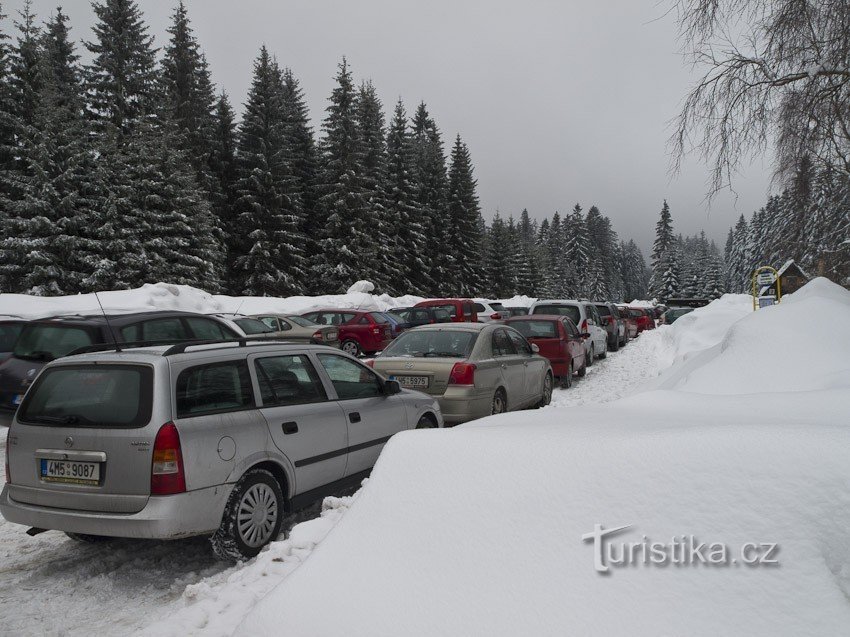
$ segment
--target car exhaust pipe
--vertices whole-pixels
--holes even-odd
[[[32,537],[47,531],[49,529],[45,529],[36,527],[30,527],[26,532],[26,534]]]

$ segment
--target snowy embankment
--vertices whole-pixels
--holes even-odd
[[[30,318],[68,314],[91,314],[100,312],[99,300],[106,311],[118,313],[158,310],[177,310],[204,313],[229,313],[254,314],[261,313],[298,314],[321,308],[352,308],[381,311],[394,307],[402,307],[412,305],[423,299],[411,295],[392,297],[385,295],[373,295],[374,285],[367,281],[359,281],[350,287],[346,294],[317,296],[267,297],[236,297],[224,295],[213,295],[194,287],[164,283],[146,284],[137,289],[99,292],[96,299],[95,294],[87,294],[53,297],[41,297],[19,294],[0,294],[0,314]]]
[[[307,634],[384,635],[740,634],[755,635],[842,634],[850,622],[850,544],[845,540],[850,521],[850,422],[850,334],[850,292],[818,279],[779,306],[747,313],[731,297],[652,337],[668,340],[673,366],[649,389],[601,406],[557,407],[490,418],[475,426],[403,433],[392,438],[356,501],[307,560],[254,607],[237,630],[237,635]],[[693,535],[696,541],[723,547],[724,563],[679,565],[677,549],[670,549],[666,565],[642,561],[640,547]],[[631,526],[608,540],[607,575],[594,569],[595,545],[581,539],[596,527]],[[622,542],[634,545],[632,566],[616,565]],[[766,564],[744,565],[750,542]],[[231,591],[222,588],[218,599],[228,601]]]

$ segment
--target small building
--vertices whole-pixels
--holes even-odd
[[[796,291],[809,282],[810,278],[795,262],[792,258],[778,269],[778,276],[781,286],[781,292],[782,296]],[[759,291],[759,297],[771,296],[776,297],[776,288],[775,283],[769,286],[762,286]]]

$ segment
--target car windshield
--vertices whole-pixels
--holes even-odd
[[[490,303],[491,308],[496,312],[500,313],[507,314],[506,308],[500,303]]]
[[[558,315],[568,316],[574,323],[579,324],[581,320],[580,308],[575,305],[557,304],[543,304],[534,307],[533,314]]]
[[[383,324],[389,322],[388,318],[381,313],[374,312],[369,314],[374,322],[378,324]]]
[[[405,332],[392,342],[382,353],[381,357],[436,357],[467,358],[471,352],[477,337],[477,333],[458,330],[415,330],[409,332]]]
[[[15,344],[13,352],[14,356],[23,359],[49,361],[64,356],[77,349],[94,343],[91,331],[85,328],[58,324],[28,324],[21,332]]]
[[[27,423],[62,426],[134,427],[142,426],[150,420],[153,370],[149,367],[140,365],[87,365],[59,366],[45,369],[26,396],[18,415],[19,420]]]
[[[527,338],[557,338],[557,327],[555,321],[545,321],[523,320],[521,321],[510,321],[509,325],[515,329]]]
[[[299,326],[304,327],[312,327],[319,325],[313,321],[297,316],[287,316],[286,319],[291,322]]]
[[[598,311],[601,316],[606,316],[611,315],[611,312],[607,305],[595,305]]]
[[[238,318],[233,321],[248,335],[259,334],[273,332],[273,329],[261,321],[251,318]]]
[[[17,339],[23,328],[24,324],[23,322],[16,322],[14,323],[0,323],[0,352],[9,352],[13,351]]]

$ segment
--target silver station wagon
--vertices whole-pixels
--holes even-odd
[[[7,434],[7,483],[0,496],[0,511],[8,521],[32,527],[28,533],[60,529],[78,540],[93,541],[105,536],[167,539],[209,534],[214,552],[223,560],[254,557],[263,546],[277,537],[285,514],[366,477],[387,440],[400,430],[443,426],[443,419],[436,399],[384,379],[356,359],[330,347],[242,340],[212,344],[187,344],[85,353],[60,359],[47,365],[28,391]]]

